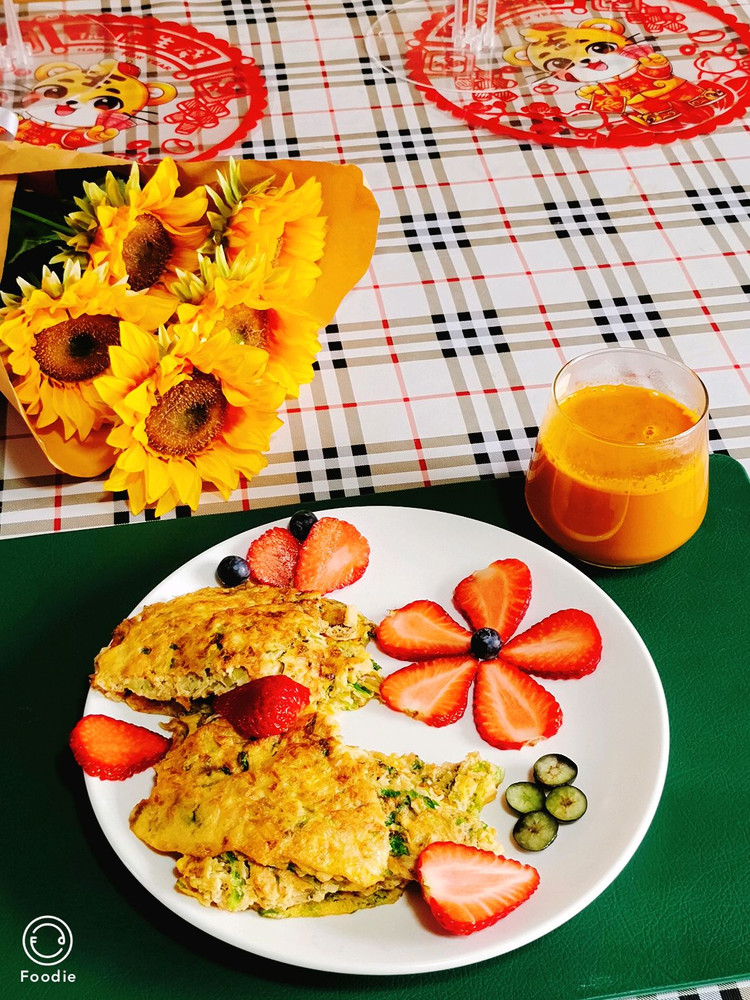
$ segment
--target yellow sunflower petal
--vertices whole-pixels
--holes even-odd
[[[89,406],[85,405],[82,396],[75,392],[65,392],[62,397],[63,410],[61,414],[64,425],[64,435],[67,440],[78,432],[81,438],[85,439],[91,431],[95,422],[95,411]]]
[[[129,445],[118,457],[116,466],[129,474],[136,473],[140,474],[144,472],[147,464],[148,456],[144,448],[143,449],[140,445],[133,443],[132,438]]]
[[[100,227],[107,227],[111,226],[117,214],[117,208],[109,205],[103,205],[97,209],[98,220]]]
[[[125,452],[133,443],[132,429],[127,424],[118,424],[113,427],[107,438],[107,443],[115,449]]]
[[[168,157],[159,162],[156,170],[140,191],[134,191],[130,198],[130,203],[135,206],[141,211],[146,211],[158,208],[167,203],[175,196],[179,183],[178,173],[174,161]]]
[[[156,516],[159,517],[173,509],[180,503],[180,499],[174,487],[171,487],[166,493],[160,497],[155,509]],[[191,509],[196,509],[197,506]]]
[[[117,403],[113,403],[113,408],[120,418],[130,423],[134,423],[148,413],[153,403],[154,391],[148,381],[144,381],[136,386]]]
[[[269,464],[267,457],[259,452],[252,452],[246,453],[233,451],[230,449],[228,454],[239,471],[247,480],[250,480]]]
[[[120,323],[120,351],[117,351],[120,377],[142,377],[146,373],[154,368],[158,362],[160,354],[158,343],[154,336],[133,323],[124,322]]]
[[[275,412],[264,412],[257,410],[249,411],[232,409],[232,419],[228,419],[224,428],[223,437],[228,447],[237,452],[245,453],[254,451],[263,452],[268,449],[273,432],[282,425],[282,421]]]
[[[127,482],[128,503],[132,513],[136,515],[141,513],[146,506],[147,502],[143,480],[137,477],[129,476]]]
[[[154,503],[170,491],[171,484],[166,462],[152,454],[147,454],[144,472],[146,496],[149,503]]]
[[[193,509],[197,508],[199,502],[201,490],[201,480],[195,467],[189,460],[172,459],[169,463],[169,473],[181,502],[188,505]]]
[[[209,449],[203,453],[199,454],[194,457],[195,466],[202,479],[213,483],[217,488],[230,492],[237,488],[239,477],[239,472],[228,459],[226,450]]]
[[[128,290],[119,311],[122,317],[148,331],[154,331],[167,322],[174,313],[178,304],[176,297],[169,293],[156,288],[149,291],[135,292]]]
[[[117,465],[114,465],[103,484],[104,488],[113,492],[119,492],[127,489],[128,481],[128,474]]]
[[[55,391],[48,382],[42,381],[38,386],[36,399],[33,398],[31,384],[27,378],[16,388],[16,394],[21,403],[27,403],[28,413],[37,414],[36,423],[38,427],[43,428],[51,425],[59,419],[64,422],[63,430],[64,436],[69,437],[68,431],[67,412],[64,406],[64,393]]]
[[[0,343],[4,344],[10,350],[16,351],[22,348],[25,343],[28,336],[22,310],[14,310],[13,314],[9,315],[0,322]]]
[[[204,188],[200,187],[181,197],[173,200],[159,210],[160,217],[166,226],[171,230],[178,230],[193,223],[204,215],[208,206],[208,200]]]

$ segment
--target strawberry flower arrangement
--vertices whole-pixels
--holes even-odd
[[[12,293],[5,278],[0,311],[0,385],[54,465],[73,475],[97,475],[109,469],[103,488],[124,493],[134,515],[151,506],[159,517],[181,504],[195,510],[206,483],[225,498],[264,468],[282,403],[312,379],[320,344],[318,332],[370,260],[378,211],[358,179],[350,174],[341,194],[329,173],[356,169],[319,164],[323,182],[307,169],[286,172],[250,162],[210,164],[181,173],[173,160],[165,159],[153,170],[133,164],[125,177],[111,169],[98,181],[84,179],[73,209],[56,220],[39,220],[56,229],[56,251],[35,275],[19,277]],[[352,242],[353,260],[342,264],[347,220],[359,229]]]
[[[474,631],[467,630],[433,600],[417,600],[389,613],[378,626],[376,637],[379,649],[396,659],[415,661],[385,677],[380,689],[381,699],[390,707],[436,728],[451,724],[464,716],[472,683],[474,685],[473,720],[482,739],[498,749],[519,749],[555,735],[562,722],[562,711],[555,697],[530,674],[549,679],[570,679],[586,676],[598,666],[602,651],[602,639],[592,616],[576,608],[557,611],[522,632],[517,631],[531,601],[532,581],[528,565],[517,559],[498,560],[462,580],[453,591],[453,603]]]

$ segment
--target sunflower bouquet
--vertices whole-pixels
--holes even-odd
[[[108,471],[103,488],[124,493],[134,515],[151,506],[159,516],[182,504],[195,510],[207,483],[225,498],[264,468],[283,402],[313,378],[320,331],[368,265],[374,242],[378,211],[356,168],[319,164],[247,161],[179,166],[166,158],[154,167],[112,161],[105,173],[81,181],[71,209],[48,223],[57,245],[37,274],[19,276],[21,254],[8,237],[0,317],[0,388],[16,408],[53,465],[69,474],[88,477]],[[18,191],[48,190],[50,174],[14,172]],[[0,208],[43,222],[8,196],[8,175],[0,177]],[[44,154],[59,171],[61,151],[35,150]],[[48,245],[40,235],[30,240],[38,253]],[[8,291],[8,274],[15,279],[17,291]],[[80,153],[70,164],[80,166]]]

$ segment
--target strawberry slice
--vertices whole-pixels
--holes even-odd
[[[446,657],[414,663],[395,671],[382,682],[379,692],[387,707],[404,713],[433,727],[441,727],[454,723],[463,716],[467,705],[469,690],[477,669],[476,659],[470,657]]]
[[[454,605],[467,619],[474,630],[486,627],[495,628],[503,642],[507,641],[519,625],[529,605],[532,585],[530,571],[526,564],[516,559],[507,559],[494,562],[484,569],[476,571],[459,583],[455,589],[453,596]]]
[[[500,660],[487,660],[479,664],[476,679],[473,708],[475,725],[482,739],[498,749],[519,749],[550,737],[558,731],[562,722],[562,711],[556,699],[544,688],[526,673]]]
[[[266,531],[251,543],[246,556],[252,578],[258,583],[279,587],[292,587],[300,546],[299,542],[287,528],[273,527]]]
[[[539,873],[531,866],[472,846],[439,841],[430,844],[422,850],[417,861],[416,874],[424,896],[439,925],[453,933],[466,935],[494,924],[528,899],[539,885]]]
[[[429,600],[417,600],[391,612],[382,620],[376,631],[376,641],[383,652],[397,659],[410,660],[422,660],[442,655],[451,656],[460,656],[469,652],[472,634],[461,626],[437,603]]]
[[[163,757],[170,745],[169,739],[148,729],[103,715],[93,714],[82,717],[76,725],[70,735],[69,744],[76,760],[87,774],[109,780],[123,780],[150,767]]]
[[[260,738],[286,732],[294,726],[301,711],[309,704],[310,692],[306,686],[284,675],[269,675],[254,679],[217,697],[214,702],[214,710],[228,720],[238,733],[247,738]]]
[[[501,658],[525,671],[549,679],[565,679],[581,677],[592,672],[599,663],[602,652],[602,638],[591,615],[580,610],[568,609],[556,612],[537,623],[507,642],[501,650]]]
[[[322,517],[313,524],[300,550],[294,577],[294,584],[299,590],[326,593],[356,582],[364,573],[369,563],[370,548],[366,539],[351,523],[332,517]]]

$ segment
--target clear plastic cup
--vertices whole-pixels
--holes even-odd
[[[550,402],[543,418],[526,481],[525,494],[528,508],[541,529],[564,550],[586,562],[605,567],[629,567],[656,561],[679,547],[697,531],[705,515],[708,495],[708,396],[701,379],[690,369],[672,357],[645,350],[614,347],[579,356],[566,364],[555,378]]]

